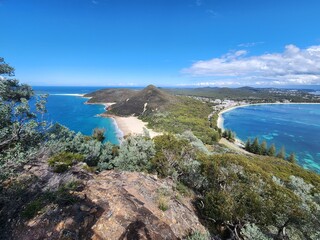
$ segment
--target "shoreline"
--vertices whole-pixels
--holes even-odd
[[[147,128],[147,123],[142,121],[143,120],[138,119],[138,117],[134,116],[123,117],[111,114],[105,113],[99,114],[99,116],[102,117],[113,119],[115,125],[117,129],[119,129],[122,134],[122,139],[124,136],[131,135],[143,135],[144,133],[144,129],[145,129],[149,132],[150,138],[154,138],[154,137],[162,134],[163,133],[156,132],[151,129]]]
[[[224,124],[224,119],[222,115],[227,112],[231,111],[237,108],[253,106],[258,105],[278,105],[291,104],[308,105],[313,105],[320,104],[320,103],[303,103],[305,102],[297,103],[299,102],[295,103],[290,102],[288,103],[260,103],[246,104],[229,107],[226,108],[222,110],[218,113],[217,126],[219,129],[220,127],[222,131],[226,130],[224,128],[223,122]]]
[[[223,131],[221,132],[225,131],[224,124],[224,119],[222,115],[227,112],[240,108],[252,106],[265,105],[281,105],[288,104],[311,105],[319,105],[320,103],[294,103],[290,102],[288,103],[260,103],[246,104],[229,107],[226,108],[222,110],[218,113],[217,126],[219,128]],[[242,148],[245,146],[245,143],[240,139],[236,137],[235,138],[235,143],[232,143],[233,145],[238,147],[239,149],[237,150],[246,151]],[[245,151],[250,154],[252,153]],[[223,143],[224,145],[224,142],[220,142]]]
[[[162,134],[163,133],[156,132],[151,129],[147,128],[147,123],[141,120],[134,116],[123,117],[112,114],[108,114],[108,112],[103,113],[96,115],[104,118],[108,118],[112,119],[114,125],[117,133],[116,133],[120,143],[126,135],[140,135],[144,134],[144,129],[145,129],[149,132],[150,138],[154,138],[154,137]],[[116,104],[116,102],[112,102],[108,103],[102,102],[90,103],[87,101],[83,104],[94,105],[103,105],[105,110],[106,111],[108,111],[108,107],[112,106],[112,105]],[[83,97],[89,99],[92,97]]]
[[[104,106],[106,111],[107,111],[108,107],[113,106],[111,105],[117,104],[115,102],[107,103],[100,102],[94,103],[85,102],[84,104],[91,105],[103,105]],[[86,98],[91,99],[89,97]]]

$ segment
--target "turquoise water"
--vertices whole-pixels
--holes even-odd
[[[269,105],[255,105],[237,108],[223,114],[224,122],[224,128],[233,130],[239,139],[245,142],[249,137],[252,141],[256,137],[258,137],[260,141],[266,140],[269,146],[273,143],[275,144],[278,150],[283,146],[286,148],[287,155],[293,152],[295,153],[299,164],[305,168],[320,173],[320,104],[271,104]]]
[[[87,135],[91,135],[94,128],[105,128],[106,130],[105,136],[107,141],[115,144],[119,144],[119,137],[121,137],[121,133],[114,124],[114,119],[98,117],[98,114],[105,112],[105,106],[101,105],[88,105],[84,104],[88,99],[77,96],[64,95],[67,94],[82,94],[92,92],[102,88],[100,87],[33,87],[37,94],[49,93],[47,105],[48,112],[46,118],[49,121],[53,123],[58,122],[76,132],[80,132]]]

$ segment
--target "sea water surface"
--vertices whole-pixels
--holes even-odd
[[[76,132],[80,132],[86,135],[91,135],[94,128],[102,128],[106,129],[105,138],[106,136],[106,141],[109,141],[114,144],[118,144],[122,133],[119,130],[115,124],[113,119],[100,117],[98,115],[105,112],[105,105],[93,105],[83,104],[89,99],[87,99],[77,95],[93,92],[104,87],[33,87],[37,95],[38,94],[49,94],[48,98],[46,119],[50,122],[54,123],[57,122]]]
[[[226,112],[222,115],[224,120],[224,128],[234,131],[239,139],[245,142],[248,138],[252,140],[256,137],[261,141],[265,140],[269,147],[273,142],[278,150],[284,145],[288,156],[291,152],[295,152],[298,163],[305,168],[320,173],[320,104],[268,104],[266,105],[255,105],[240,107],[234,109]]]

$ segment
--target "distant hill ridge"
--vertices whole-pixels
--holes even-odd
[[[169,93],[162,90],[153,85],[150,85],[145,88],[141,90],[119,89],[105,89],[101,90],[85,95],[85,97],[91,97],[91,99],[87,102],[91,103],[108,102],[116,102],[116,104],[112,105],[109,109],[110,112],[120,116],[125,116],[134,115],[136,116],[147,115],[153,112],[165,109],[167,107],[172,104],[180,101],[179,97],[174,96]]]

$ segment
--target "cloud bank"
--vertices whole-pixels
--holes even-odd
[[[228,53],[219,58],[214,58],[210,60],[197,61],[190,67],[182,70],[182,72],[194,77],[198,77],[212,78],[212,80],[197,84],[212,85],[216,85],[217,82],[229,85],[228,82],[238,85],[299,85],[320,84],[320,45],[316,46],[312,46],[305,49],[301,49],[294,45],[287,45],[282,53],[273,53],[256,56],[247,56],[248,52],[245,50],[241,50]]]

